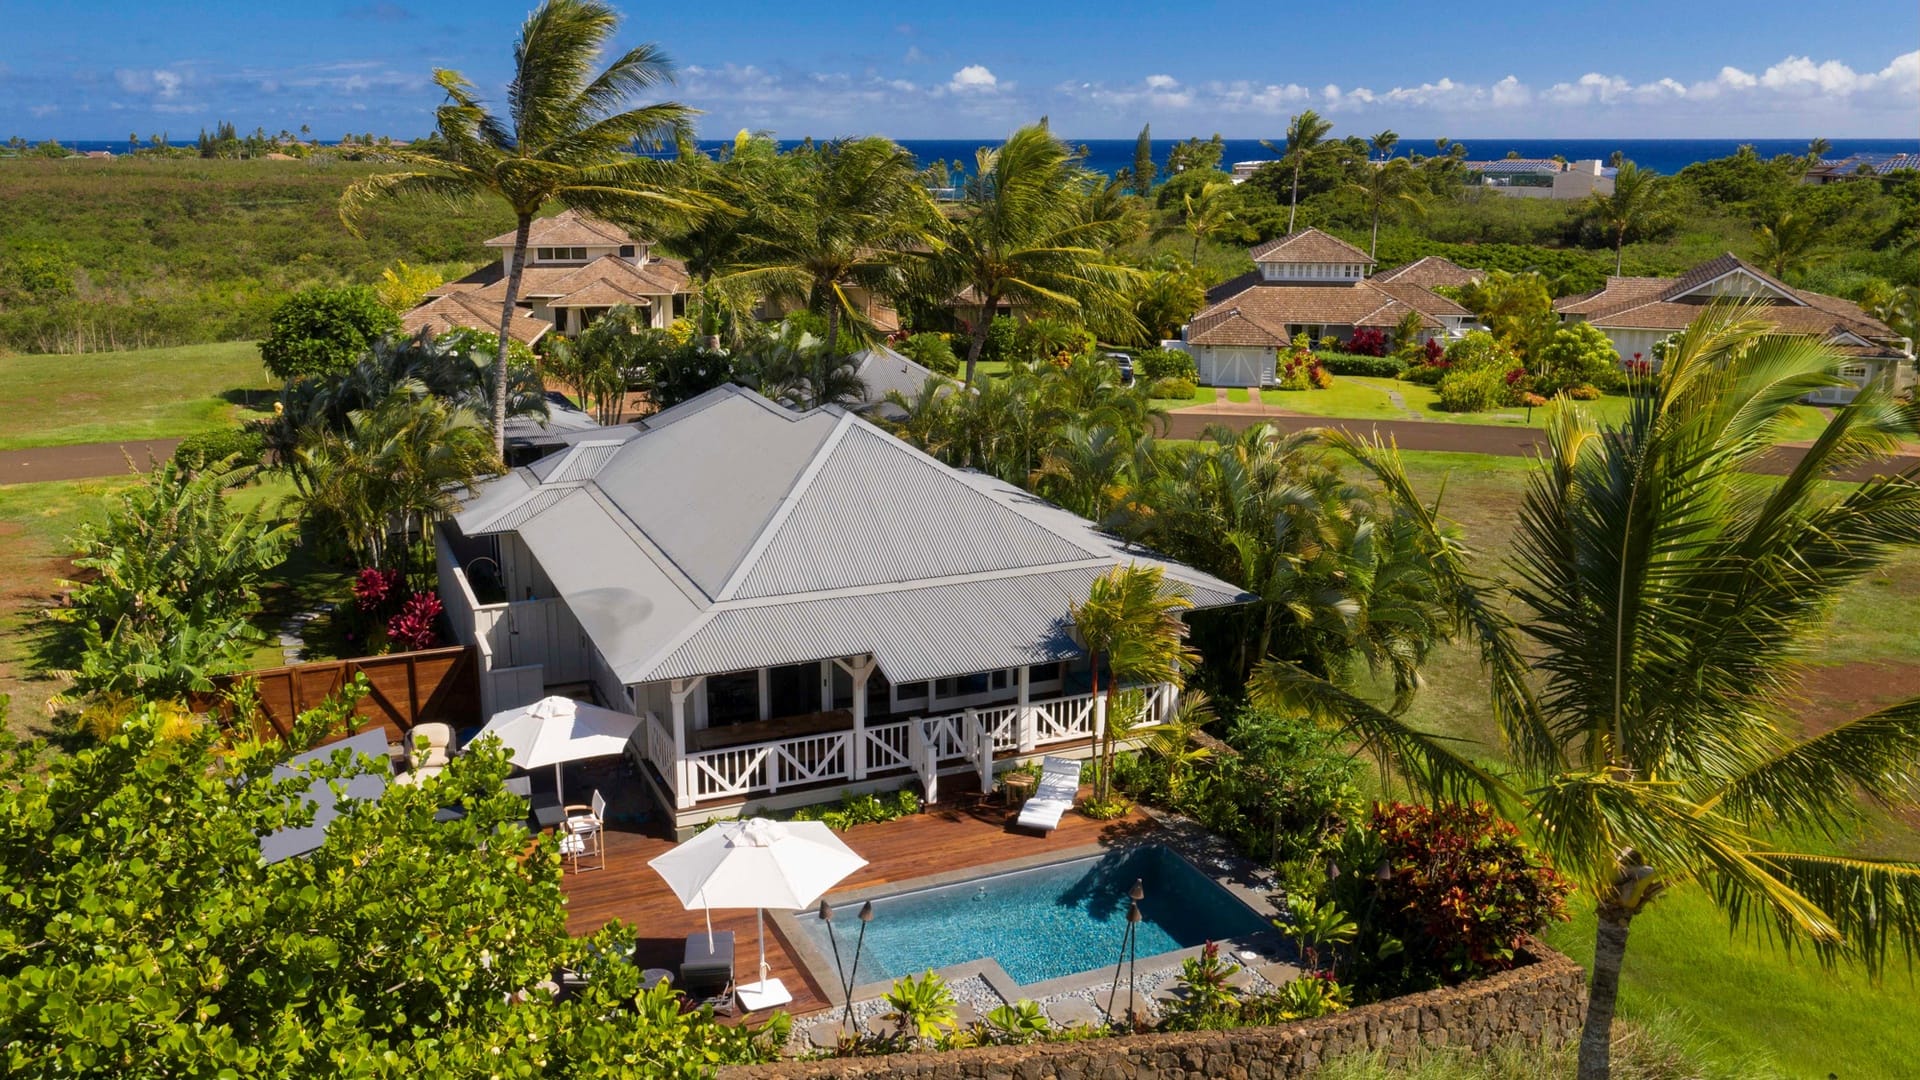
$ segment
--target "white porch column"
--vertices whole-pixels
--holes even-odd
[[[851,761],[850,766],[852,779],[856,781],[864,780],[867,774],[866,719],[868,706],[867,689],[869,678],[877,663],[869,654],[854,659],[851,664],[837,658],[833,663],[849,674],[852,684],[852,711],[853,717]]]
[[[1093,700],[1093,713],[1092,736],[1096,748],[1100,744],[1105,732],[1107,716],[1107,696],[1103,693],[1095,696]]]
[[[702,678],[671,681],[669,686],[672,719],[671,726],[675,759],[673,767],[673,782],[676,807],[684,809],[694,804],[691,766],[687,759],[688,706],[690,697],[704,683]]]
[[[1036,740],[1035,724],[1030,705],[1030,671],[1029,666],[1023,665],[1017,669],[1016,729],[1019,751],[1024,754],[1033,751]]]

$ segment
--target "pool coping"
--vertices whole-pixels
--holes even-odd
[[[1163,845],[1262,919],[1270,922],[1275,913],[1268,897],[1278,888],[1271,875],[1193,822],[1149,811],[1152,828],[1115,841],[1085,844],[914,878],[828,893],[826,898],[841,919],[856,918],[855,906],[866,901],[1154,845]],[[992,957],[981,957],[933,970],[949,983],[978,976],[1006,1002],[1042,998],[1112,983],[1105,966],[1028,984],[1017,983]],[[800,918],[818,918],[814,912],[767,911],[797,964],[810,976],[832,1008],[844,1007],[848,999],[830,953],[819,949],[799,924]],[[1234,961],[1257,969],[1298,960],[1287,938],[1276,928],[1214,942]],[[1175,967],[1205,951],[1202,945],[1153,955],[1151,965],[1156,969]],[[857,1002],[883,996],[894,984],[888,980],[855,984],[851,998]],[[1247,960],[1238,955],[1245,950],[1257,954],[1259,960]]]

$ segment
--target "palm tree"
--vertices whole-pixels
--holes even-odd
[[[741,261],[749,267],[725,276],[723,282],[756,289],[768,295],[800,300],[827,321],[826,349],[836,353],[843,320],[860,329],[867,325],[871,298],[894,296],[904,288],[906,266],[934,242],[939,213],[919,178],[913,155],[886,138],[870,137],[833,142],[799,154],[800,184],[771,201],[754,233],[746,237]]]
[[[1372,150],[1380,155],[1382,161],[1389,160],[1400,138],[1398,134],[1390,129],[1386,129],[1372,137],[1369,141]]]
[[[1179,613],[1193,605],[1180,593],[1166,591],[1163,567],[1130,564],[1115,567],[1091,581],[1087,598],[1068,612],[1074,637],[1089,656],[1094,695],[1110,707],[1114,683],[1183,683],[1183,670],[1192,667],[1198,657],[1185,644],[1187,628]],[[1111,794],[1111,775],[1115,745],[1115,724],[1111,716],[1102,733],[1099,768],[1095,780],[1095,800],[1104,802]],[[1100,686],[1100,667],[1104,661],[1111,674],[1106,688]]]
[[[1872,391],[1841,410],[1784,480],[1760,484],[1751,476],[1803,394],[1838,384],[1835,354],[1809,338],[1774,335],[1750,308],[1715,308],[1700,316],[1665,361],[1651,395],[1637,399],[1622,424],[1604,430],[1581,408],[1568,408],[1549,423],[1549,449],[1523,500],[1511,582],[1480,578],[1458,544],[1431,539],[1432,561],[1491,673],[1491,705],[1517,774],[1510,783],[1493,777],[1456,750],[1318,679],[1271,664],[1256,678],[1255,698],[1291,702],[1352,725],[1430,794],[1489,792],[1505,800],[1592,899],[1598,919],[1589,1005],[1579,1051],[1582,1080],[1607,1078],[1611,1025],[1630,926],[1663,891],[1697,885],[1734,924],[1810,948],[1825,963],[1851,958],[1877,972],[1894,950],[1911,957],[1920,940],[1920,863],[1829,855],[1796,847],[1793,837],[1830,831],[1856,818],[1862,797],[1893,804],[1911,797],[1920,753],[1920,698],[1897,703],[1809,738],[1801,734],[1796,693],[1800,661],[1844,589],[1881,568],[1898,547],[1920,544],[1920,486],[1913,471],[1847,486],[1825,483],[1840,471],[1893,451],[1913,420]],[[1433,513],[1412,496],[1393,450],[1330,435],[1431,523]]]
[[[1279,155],[1281,163],[1290,169],[1292,186],[1289,203],[1288,232],[1294,231],[1301,175],[1306,166],[1316,161],[1323,152],[1326,137],[1332,127],[1331,122],[1323,119],[1313,110],[1309,109],[1291,118],[1284,147],[1262,139],[1262,146]]]
[[[1202,186],[1198,191],[1189,190],[1182,194],[1182,215],[1176,227],[1192,236],[1192,258],[1197,262],[1201,243],[1221,235],[1238,224],[1234,186],[1225,180]]]
[[[1783,211],[1770,223],[1759,226],[1754,259],[1776,277],[1783,278],[1832,257],[1832,252],[1821,249],[1819,225],[1810,218]]]
[[[627,107],[634,95],[671,81],[672,65],[657,47],[648,43],[626,51],[596,75],[593,69],[619,23],[614,9],[596,0],[545,0],[524,22],[515,50],[515,67],[504,118],[487,111],[471,84],[455,71],[437,68],[433,76],[448,98],[437,110],[436,138],[386,153],[408,169],[369,177],[350,186],[341,197],[340,214],[351,229],[357,212],[379,197],[420,195],[460,204],[491,196],[509,204],[517,225],[501,312],[492,428],[496,454],[504,454],[505,392],[510,323],[517,303],[531,222],[552,201],[593,211],[644,204],[670,219],[693,208],[685,195],[675,191],[673,165],[629,153],[637,145],[657,147],[687,124],[691,111],[676,102]]]
[[[1362,180],[1347,184],[1348,190],[1365,199],[1371,218],[1370,257],[1377,255],[1378,230],[1383,216],[1396,216],[1401,212],[1416,214],[1423,213],[1425,204],[1421,196],[1424,186],[1419,183],[1411,163],[1405,159],[1397,159],[1375,166],[1369,166]]]
[[[1809,142],[1805,158],[1808,165],[1813,166],[1819,165],[1827,153],[1831,152],[1832,146],[1831,141],[1823,137],[1816,137]]]
[[[731,315],[737,327],[749,318],[748,310],[757,299],[744,290],[715,284],[716,278],[743,268],[750,236],[767,228],[766,216],[778,200],[799,187],[798,158],[779,154],[777,143],[769,136],[741,130],[717,162],[693,151],[679,155],[687,169],[685,188],[720,204],[716,211],[689,218],[659,236],[664,246],[683,261],[696,287],[698,309],[696,315],[707,350],[720,350],[723,317]],[[617,212],[609,219],[637,230],[645,223],[625,221]]]
[[[941,300],[970,289],[980,313],[972,329],[963,382],[971,387],[995,310],[1004,299],[1024,305],[1034,313],[1098,322],[1133,333],[1112,333],[1112,339],[1129,339],[1139,330],[1126,301],[1140,274],[1110,257],[1104,248],[1129,225],[1104,214],[1084,212],[1089,181],[1068,149],[1042,122],[1014,132],[1000,148],[979,150],[966,194],[925,268],[924,289]]]
[[[1633,161],[1623,159],[1616,171],[1613,191],[1609,194],[1595,193],[1592,197],[1591,208],[1611,237],[1616,251],[1616,277],[1621,273],[1623,245],[1627,234],[1652,229],[1664,212],[1665,193],[1656,174],[1639,168]]]

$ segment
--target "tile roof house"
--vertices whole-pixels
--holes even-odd
[[[516,304],[528,319],[562,334],[576,334],[614,305],[627,305],[646,311],[653,326],[664,327],[684,312],[691,282],[682,262],[653,254],[651,244],[607,223],[571,209],[532,222]],[[467,326],[496,333],[515,236],[509,232],[483,242],[501,253],[501,260],[429,292],[423,303],[403,316],[403,325],[415,330],[427,326]],[[546,331],[530,327],[512,336],[530,343]]]
[[[628,749],[644,785],[681,827],[751,807],[785,807],[918,781],[933,794],[943,773],[974,773],[989,786],[994,767],[1041,753],[1086,755],[1105,715],[1087,689],[1091,673],[1065,617],[1095,576],[1127,562],[1156,565],[1202,609],[1252,600],[1233,585],[1107,535],[1088,522],[995,478],[945,465],[837,406],[792,413],[741,387],[724,386],[636,423],[589,434],[558,453],[483,484],[435,536],[441,597],[460,641],[476,647],[488,712],[528,703],[561,686],[588,687],[601,704],[645,717]],[[1146,687],[1136,706],[1157,712],[1174,706],[1172,686]]]
[[[1417,315],[1426,336],[1436,336],[1472,324],[1471,312],[1416,281],[1366,277],[1375,261],[1361,249],[1317,229],[1309,228],[1270,240],[1250,250],[1257,269],[1210,289],[1207,305],[1183,330],[1183,347],[1194,356],[1201,384],[1221,386],[1269,385],[1275,380],[1276,350],[1286,347],[1299,332],[1315,340],[1325,336],[1349,339],[1357,328],[1392,330],[1410,313]]]
[[[1475,268],[1465,268],[1441,256],[1427,256],[1413,262],[1377,274],[1371,279],[1378,284],[1392,283],[1413,285],[1429,289],[1441,287],[1462,287],[1485,277],[1486,271]]]
[[[1814,396],[1818,403],[1844,403],[1870,382],[1882,380],[1896,392],[1913,383],[1913,344],[1850,301],[1794,288],[1733,255],[1726,254],[1690,269],[1677,278],[1613,277],[1599,290],[1554,301],[1563,322],[1587,321],[1607,334],[1622,361],[1652,360],[1654,343],[1690,325],[1706,306],[1722,299],[1759,303],[1761,315],[1783,333],[1809,335],[1833,346],[1848,358],[1840,371],[1857,389],[1837,388]]]

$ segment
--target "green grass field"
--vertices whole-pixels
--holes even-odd
[[[1270,406],[1301,414],[1357,419],[1382,420],[1421,419],[1440,422],[1503,426],[1544,426],[1552,409],[1518,407],[1471,413],[1448,412],[1439,408],[1437,392],[1432,387],[1394,379],[1358,376],[1336,376],[1334,384],[1326,390],[1303,391],[1261,390],[1261,401]],[[1810,407],[1796,406],[1790,411],[1795,422],[1782,441],[1800,441],[1816,438],[1826,421],[1819,411]],[[1580,405],[1603,423],[1617,423],[1624,419],[1631,401],[1623,396],[1609,395]],[[1237,390],[1241,396],[1232,400],[1245,400],[1245,390]]]
[[[0,357],[0,450],[184,436],[232,424],[248,402],[265,404],[275,388],[260,365],[258,349],[251,341],[76,355],[17,355]]]

